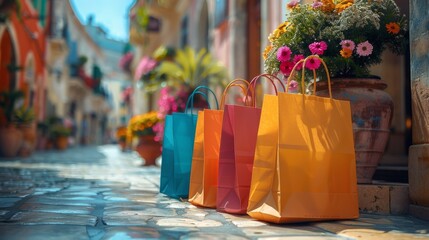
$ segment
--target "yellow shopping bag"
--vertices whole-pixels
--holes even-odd
[[[337,219],[351,219],[359,217],[358,206],[355,159],[351,115],[349,102],[335,99],[302,94],[279,93],[278,97],[270,95],[265,95],[260,118],[248,207],[248,213],[251,217],[261,220],[278,223],[328,220]],[[297,64],[304,64],[309,58],[317,58],[321,60],[330,80],[326,64],[317,56],[310,56]],[[305,77],[302,73],[302,82]]]

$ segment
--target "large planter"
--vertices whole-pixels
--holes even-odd
[[[19,124],[18,123],[17,128],[22,134],[22,144],[20,149],[18,153],[19,156],[24,157],[30,156],[32,154],[36,147],[36,140],[37,136],[36,131],[36,127],[34,123],[30,123],[32,124]]]
[[[160,143],[155,141],[153,136],[149,135],[151,136],[139,136],[139,140],[137,145],[135,149],[144,161],[144,166],[156,165],[156,160],[161,154],[161,145]]]
[[[0,130],[0,157],[16,157],[21,146],[22,142],[22,135],[21,131],[20,131],[13,126],[9,126],[7,127],[1,127]]]
[[[390,132],[391,121],[394,108],[392,98],[383,90],[388,86],[385,82],[381,80],[373,78],[357,79],[331,79],[332,95],[335,99],[349,100],[351,105],[355,150],[356,156],[357,178],[357,183],[370,183],[380,160],[383,156]],[[320,96],[329,96],[328,87],[327,82],[317,82],[316,94]]]

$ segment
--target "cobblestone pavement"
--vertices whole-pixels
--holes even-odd
[[[254,220],[249,217],[219,213],[212,209],[197,208],[188,203],[169,198],[159,192],[159,183],[160,167],[140,167],[142,161],[133,153],[121,153],[114,144],[98,147],[75,148],[62,152],[38,152],[25,159],[0,159],[0,239],[168,239],[345,239],[429,239],[429,223],[407,216],[389,216],[362,214],[358,220],[342,221],[330,221],[315,223],[274,225]]]

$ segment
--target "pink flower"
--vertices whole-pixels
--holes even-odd
[[[285,75],[287,76],[290,75],[291,72],[294,66],[294,63],[289,61],[284,61],[286,62],[281,62],[280,66],[279,67],[280,71]]]
[[[373,48],[372,43],[371,45],[368,41],[364,41],[366,42],[359,43],[356,50],[358,54],[358,55],[363,56],[367,56],[372,54]]]
[[[305,67],[311,70],[314,70],[319,68],[321,63],[321,61],[317,58],[311,58],[307,60],[305,64]]]
[[[313,8],[316,9],[324,5],[323,4],[323,3],[318,0],[315,0],[312,5]]]
[[[298,82],[294,80],[292,80],[289,82],[288,91],[291,92],[297,92],[298,88]]]
[[[297,6],[300,1],[301,0],[292,0],[287,4],[287,8],[290,9],[292,9]]]
[[[294,65],[301,60],[305,58],[304,55],[300,54],[296,55],[295,55],[293,59]],[[302,64],[303,63],[299,64],[296,68],[297,72],[298,71],[302,69]]]
[[[292,53],[289,47],[285,46],[283,46],[279,48],[277,52],[277,58],[280,62],[284,62],[289,60],[291,56],[291,52]]]
[[[140,79],[143,75],[149,72],[155,68],[158,62],[149,57],[146,56],[141,59],[136,68],[134,78],[136,80]]]
[[[351,40],[342,40],[340,44],[342,46],[343,50],[344,48],[349,49],[353,51],[355,48],[355,43]]]
[[[327,48],[327,46],[326,42],[322,41],[318,42],[315,42],[309,45],[309,48],[312,53],[313,54],[322,55]]]

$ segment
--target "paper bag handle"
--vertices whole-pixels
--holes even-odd
[[[265,73],[256,76],[252,79],[249,86],[251,94],[252,94],[252,105],[250,106],[255,107],[256,105],[256,99],[255,94],[256,82],[262,77],[266,77],[271,83],[274,88],[276,95],[278,95],[278,91],[277,87],[274,82],[273,79],[278,81],[283,89],[284,92],[286,92],[286,90],[285,86],[281,80],[277,77],[273,75]],[[247,101],[247,96],[249,95],[246,95],[245,101]]]
[[[327,75],[329,94],[329,95],[332,100],[332,97],[331,84],[329,71],[326,64],[322,58],[321,58],[317,55],[311,55],[303,59],[302,59],[295,64],[287,80],[287,85],[286,92],[288,92],[288,88],[292,77],[295,70],[298,65],[302,63],[302,67],[301,86],[301,93],[304,94],[304,90],[305,86],[304,82],[305,78],[305,65],[308,60],[312,58],[315,58],[320,60],[324,67],[325,71]],[[313,94],[315,94],[316,90],[316,77],[317,77],[315,69],[313,69],[313,79],[314,85],[313,90]]]
[[[236,79],[232,81],[225,87],[225,88],[223,92],[220,107],[220,109],[224,109],[225,102],[225,98],[230,88],[234,86],[240,87],[244,96],[247,96],[249,88],[249,86],[250,86],[248,81],[244,79]],[[243,83],[247,86],[243,86],[243,84],[240,84],[238,82]],[[246,106],[246,101],[245,104]]]
[[[206,86],[197,86],[188,98],[185,110],[185,112],[187,112],[189,108],[188,108],[190,103],[191,114],[192,114],[194,99],[195,94],[199,94],[203,96],[207,102],[208,104],[208,108],[211,109],[210,103],[209,102],[208,95],[198,89],[205,89],[209,91],[209,93],[212,93],[214,97],[216,105],[216,109],[219,109],[219,106],[217,98],[215,94],[211,89]]]

